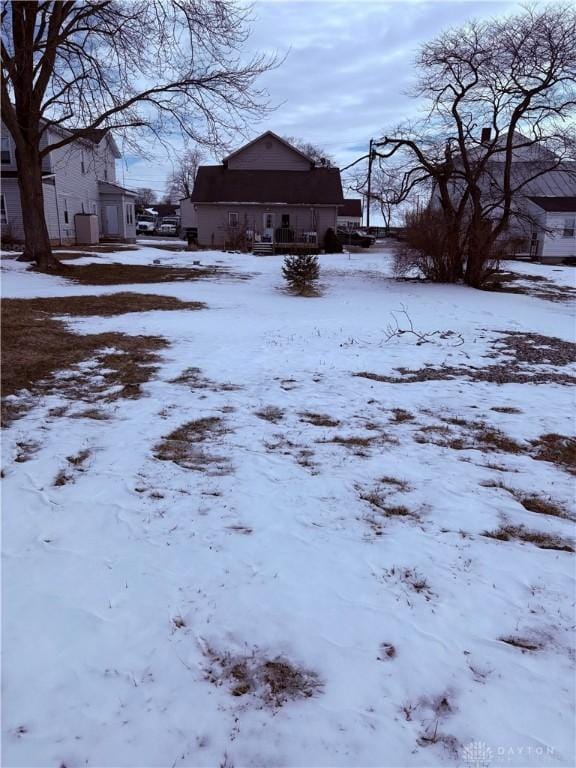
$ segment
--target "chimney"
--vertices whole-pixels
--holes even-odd
[[[481,136],[481,143],[483,144],[487,144],[490,142],[491,136],[491,129],[490,127],[486,127],[482,129]]]

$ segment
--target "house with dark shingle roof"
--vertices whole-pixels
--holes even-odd
[[[362,208],[362,200],[360,199],[346,198],[343,205],[339,207],[337,222],[338,226],[347,229],[355,229],[361,226],[363,213]]]
[[[202,166],[198,169],[193,192],[189,199],[181,201],[182,229],[196,228],[199,246],[220,248],[224,247],[250,249],[255,253],[266,253],[314,250],[321,249],[326,231],[330,228],[336,230],[339,206],[344,203],[339,169],[318,165],[305,154],[272,132],[268,131],[226,157],[220,165]]]

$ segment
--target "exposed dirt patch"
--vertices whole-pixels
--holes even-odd
[[[278,709],[288,702],[310,698],[322,692],[323,684],[317,673],[298,665],[281,656],[270,659],[257,650],[250,655],[232,655],[228,653],[220,653],[209,648],[205,653],[211,663],[206,671],[206,678],[215,685],[227,685],[232,696],[239,697],[248,697],[257,704],[266,706],[273,709]]]
[[[382,643],[379,650],[379,654],[377,658],[380,661],[388,661],[393,659],[397,656],[397,652],[396,648],[393,644],[389,643]]]
[[[499,528],[493,531],[485,531],[482,535],[491,538],[506,542],[511,541],[519,541],[533,544],[542,549],[550,549],[569,552],[574,552],[573,544],[569,539],[559,536],[542,532],[529,530],[521,525],[501,524]]]
[[[232,430],[226,427],[222,419],[218,417],[208,417],[185,423],[162,439],[154,448],[154,457],[162,461],[171,461],[185,469],[204,472],[208,471],[213,474],[226,474],[230,472],[230,464],[226,457],[212,454],[204,450],[202,444],[208,441],[213,441]]]
[[[501,407],[492,407],[490,410],[501,413],[508,414],[521,414],[522,410],[515,407],[507,406],[503,406]]]
[[[140,397],[142,385],[152,377],[160,360],[159,351],[167,347],[168,343],[164,338],[155,336],[129,336],[121,333],[83,334],[73,333],[60,321],[20,300],[6,300],[2,307],[2,363],[3,423],[8,423],[34,405],[36,398],[42,395],[59,394],[71,400],[82,400],[90,403]],[[25,390],[29,393],[28,399],[10,397]]]

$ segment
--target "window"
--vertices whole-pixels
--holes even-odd
[[[284,228],[288,228],[290,225],[290,215],[288,214],[282,214],[281,221],[281,227]]]
[[[7,224],[7,214],[5,198],[4,194],[3,193],[0,197],[1,204],[0,211],[0,223],[3,224]]]
[[[65,224],[69,224],[69,213],[68,208],[67,199],[64,199],[64,207],[63,211],[64,221]]]
[[[12,161],[10,137],[6,136],[2,136],[1,141],[1,164],[10,164]]]
[[[81,173],[84,174],[86,173],[86,170],[84,153],[82,150],[81,157]]]
[[[106,167],[104,170],[104,180],[108,180],[108,170]]]
[[[127,204],[126,207],[126,223],[131,226],[134,222],[134,214],[133,205],[131,204]]]
[[[576,226],[576,217],[564,218],[563,235],[561,235],[565,238],[572,238],[575,236]]]
[[[238,213],[236,212],[229,212],[228,215],[228,225],[231,227],[237,227],[239,222]]]

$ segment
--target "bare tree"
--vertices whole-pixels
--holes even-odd
[[[172,172],[167,179],[167,198],[171,199],[174,198],[181,199],[190,197],[193,190],[196,176],[198,169],[205,157],[205,153],[198,147],[194,147],[189,149],[185,150]]]
[[[316,165],[329,167],[334,165],[334,158],[320,146],[297,137],[291,136],[282,136],[282,138],[290,144],[298,149],[310,158]]]
[[[157,202],[157,198],[156,193],[151,189],[142,187],[135,190],[136,194],[135,203],[136,209],[140,211],[141,210],[153,206]]]
[[[232,0],[43,0],[17,2],[3,1],[2,6],[2,61],[1,92],[4,121],[14,141],[21,202],[25,211],[25,256],[36,261],[41,270],[58,269],[60,265],[52,255],[43,207],[42,161],[50,152],[80,139],[97,143],[111,130],[122,133],[137,145],[153,132],[158,138],[177,129],[195,143],[210,145],[226,144],[238,129],[244,130],[267,109],[265,94],[254,86],[257,77],[277,62],[261,54],[246,61],[241,52],[248,35],[249,11]]]
[[[570,6],[550,6],[542,10],[526,9],[517,16],[472,23],[445,33],[423,47],[417,61],[421,73],[416,95],[428,101],[429,109],[425,120],[402,126],[378,143],[376,153],[385,161],[393,162],[402,180],[401,201],[428,187],[432,189],[432,205],[438,213],[435,222],[441,248],[436,238],[434,248],[445,262],[444,279],[463,279],[478,288],[494,268],[506,236],[530,216],[524,201],[537,179],[545,174],[570,174],[576,177],[574,129],[569,120],[576,109],[576,10]]]

